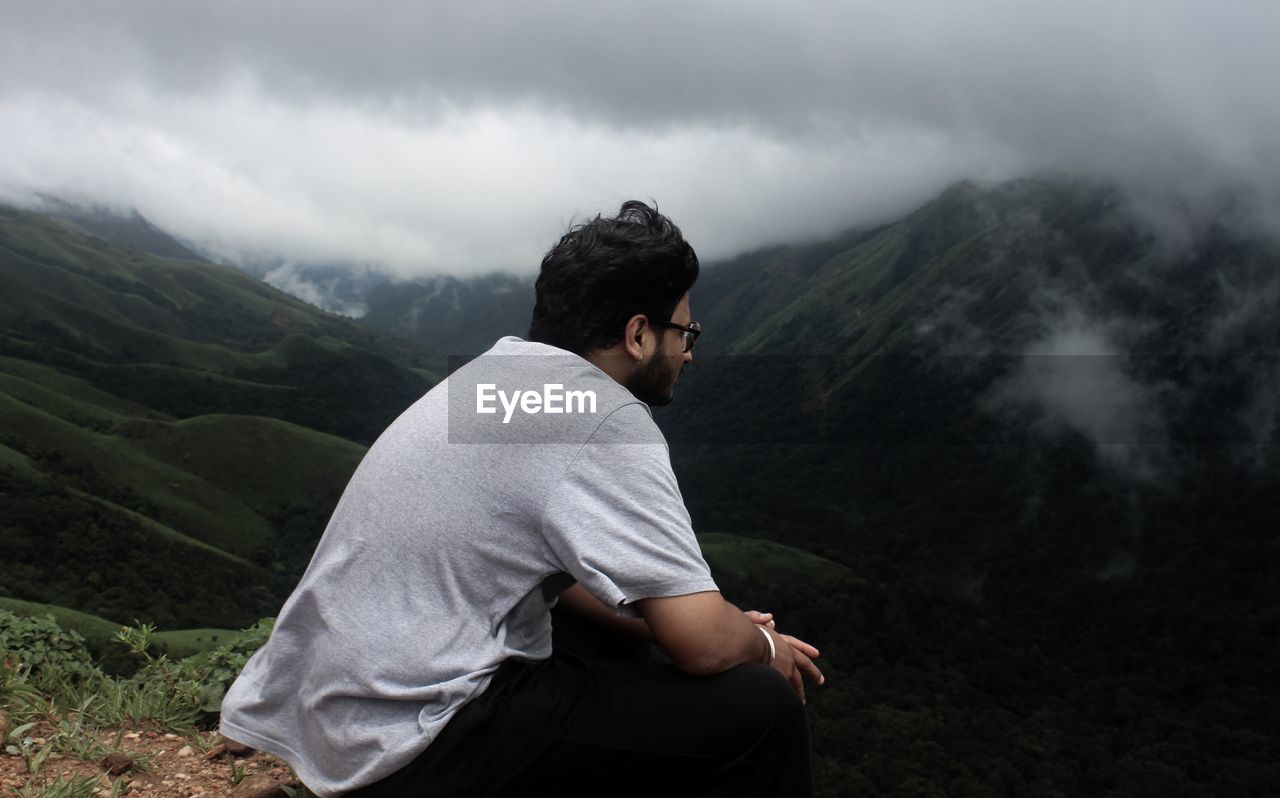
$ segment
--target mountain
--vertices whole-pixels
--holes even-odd
[[[1274,238],[1235,223],[1230,213],[1169,229],[1113,187],[1074,180],[1044,179],[956,186],[902,220],[811,244],[775,247],[707,268],[694,290],[693,308],[705,331],[671,406],[657,410],[696,529],[766,538],[822,555],[848,568],[853,581],[816,591],[799,579],[768,594],[768,608],[822,648],[832,684],[811,702],[825,722],[815,734],[824,762],[846,794],[1263,795],[1280,772],[1265,751],[1280,745],[1280,692],[1271,665],[1280,655],[1280,620],[1272,594],[1280,571],[1280,465],[1276,434],[1280,331],[1280,248]]]
[[[373,328],[416,341],[453,356],[468,356],[484,352],[499,338],[506,335],[526,336],[532,315],[535,276],[521,277],[499,274],[464,279],[447,276],[428,277],[404,282],[386,282],[372,287],[364,296],[367,311],[359,321]]]
[[[0,596],[57,604],[119,620],[133,617],[172,626],[244,626],[274,611],[305,563],[328,514],[367,445],[400,411],[433,385],[444,365],[440,356],[317,310],[233,268],[153,255],[135,247],[111,244],[62,219],[0,207],[0,479],[3,483],[4,564],[0,569]]]
[[[42,213],[71,222],[77,227],[103,240],[126,248],[139,250],[163,257],[190,260],[200,259],[196,253],[167,233],[157,227],[135,209],[124,212],[114,211],[106,208],[76,205],[53,197],[41,197]]]

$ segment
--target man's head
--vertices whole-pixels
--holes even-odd
[[[687,327],[691,322],[687,295],[700,270],[695,252],[668,218],[639,200],[624,202],[617,216],[607,219],[599,217],[572,228],[544,257],[536,287],[536,302],[528,339],[573,351],[594,363],[650,405],[670,403],[680,371],[692,357],[684,345],[685,335],[671,326]]]

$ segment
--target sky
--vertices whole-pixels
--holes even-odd
[[[679,224],[705,261],[890,220],[960,179],[992,181],[1048,171],[1113,178],[1154,202],[1194,208],[1228,191],[1280,202],[1280,106],[1269,76],[1280,74],[1280,3],[1242,0],[1075,0],[1055,3],[1012,0],[781,3],[740,0],[384,2],[135,0],[125,3],[0,0],[0,200],[28,204],[42,196],[141,212],[156,224],[217,257],[239,263],[349,264],[398,276],[535,271],[542,254],[573,221],[612,211],[626,198],[653,200]]]

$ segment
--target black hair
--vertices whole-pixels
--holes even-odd
[[[679,301],[695,282],[699,269],[698,257],[671,220],[643,202],[631,200],[623,203],[617,216],[607,219],[600,216],[572,227],[544,256],[536,286],[536,300],[528,338],[583,355],[597,349],[608,349],[622,339],[627,320],[638,313],[658,322],[669,321]]]

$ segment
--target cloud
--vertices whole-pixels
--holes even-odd
[[[1033,412],[1034,426],[1052,436],[1066,430],[1088,439],[1101,461],[1114,471],[1139,482],[1153,482],[1166,476],[1169,438],[1161,408],[1164,397],[1174,386],[1148,383],[1131,373],[1127,357],[1113,340],[1117,328],[1074,310],[1048,322],[1042,336],[1029,346],[1014,372],[993,385],[981,403],[989,412],[1004,413],[1019,407]]]
[[[0,193],[18,199],[37,191],[138,208],[162,226],[228,257],[347,260],[403,274],[531,269],[571,216],[606,211],[628,196],[655,197],[709,258],[888,219],[961,177],[999,178],[1044,168],[1105,174],[1183,198],[1242,188],[1280,207],[1280,106],[1269,100],[1280,57],[1268,34],[1280,24],[1280,6],[1239,0],[1210,5],[1183,0],[1049,4],[986,0],[962,4],[913,0],[881,6],[819,2],[802,6],[760,2],[542,3],[247,2],[90,4],[5,2],[0,52]]]
[[[106,104],[134,108],[133,118],[31,93],[10,99],[5,109],[9,131],[24,131],[3,141],[0,180],[15,195],[36,191],[68,199],[133,205],[156,224],[233,263],[278,255],[297,261],[370,263],[397,275],[535,270],[543,252],[575,218],[613,211],[627,197],[653,199],[681,225],[705,258],[722,257],[781,238],[816,236],[851,218],[900,211],[933,189],[933,181],[963,176],[950,162],[959,145],[936,137],[900,135],[858,143],[834,143],[823,151],[803,151],[745,128],[731,130],[675,129],[663,132],[618,131],[535,110],[456,109],[426,128],[398,114],[378,115],[332,105],[302,107],[275,102],[252,85],[237,85],[210,97],[157,98],[137,88],[119,90]],[[914,165],[911,174],[899,169],[904,157]],[[894,185],[872,194],[865,185]]]
[[[360,318],[368,312],[367,304],[360,300],[342,297],[340,277],[324,279],[309,275],[300,274],[296,265],[289,261],[265,272],[262,279],[270,285],[327,311],[352,318]]]

